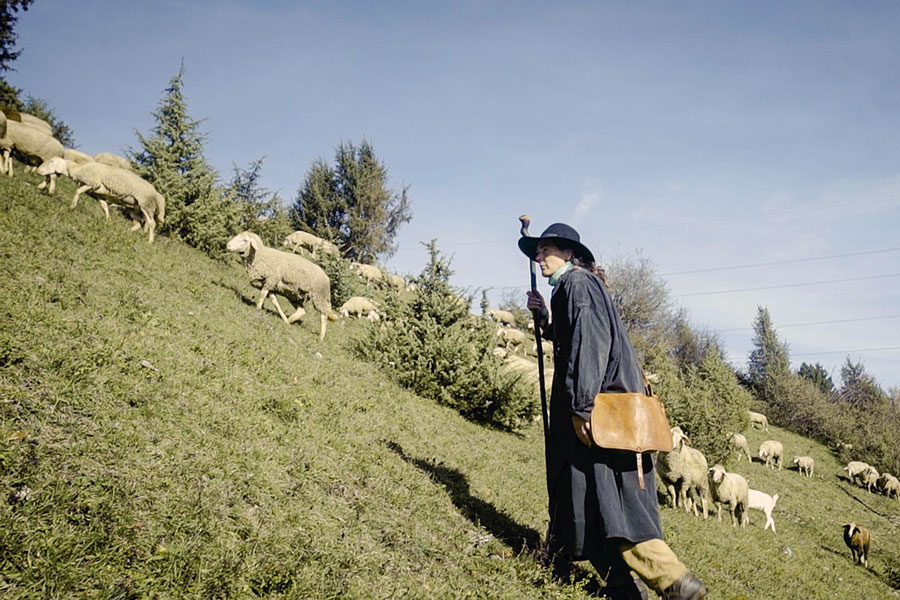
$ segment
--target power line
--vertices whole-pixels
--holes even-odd
[[[889,274],[861,277],[819,281],[758,287],[752,288],[742,288],[727,290],[719,290],[715,291],[691,293],[674,295],[673,298],[723,294],[786,288],[800,287],[804,287],[834,283],[839,283],[857,281],[898,277],[900,273]]]
[[[713,272],[768,266],[799,263],[866,255],[891,252],[900,251],[900,246],[894,248],[890,248],[824,256],[777,261],[709,268],[662,273],[661,276],[666,276]]]
[[[798,356],[812,356],[823,355],[846,354],[854,354],[874,352],[891,351],[900,350],[900,346],[896,346],[892,347],[886,347],[848,350],[824,351],[814,352],[790,353],[791,358]],[[728,355],[724,358],[729,362],[734,361],[746,362],[750,359],[745,356],[736,357]]]
[[[777,329],[792,327],[810,326],[831,324],[853,322],[890,319],[900,318],[900,315],[889,315],[885,316],[867,317],[834,320],[811,322],[786,324],[777,326]],[[753,327],[743,327],[739,328],[718,329],[719,332],[753,330]]]

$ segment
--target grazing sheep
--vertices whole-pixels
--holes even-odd
[[[671,428],[673,447],[671,452],[659,454],[657,460],[657,473],[665,486],[669,499],[674,509],[680,504],[685,510],[699,516],[698,504],[702,505],[704,519],[708,516],[708,505],[707,498],[709,494],[707,475],[708,462],[701,452],[689,446],[690,441],[681,428],[676,426]]]
[[[523,331],[515,329],[500,327],[497,331],[497,335],[501,340],[505,348],[510,352],[514,352],[519,348],[524,348],[526,337]]]
[[[258,235],[251,232],[243,232],[233,237],[226,245],[227,250],[241,255],[249,273],[252,285],[262,290],[256,309],[261,309],[265,298],[271,293],[272,302],[283,320],[290,324],[301,318],[306,313],[301,304],[309,298],[320,313],[321,322],[320,339],[324,339],[327,323],[326,319],[336,320],[337,316],[332,310],[330,302],[330,280],[322,269],[314,263],[300,256],[264,246]],[[290,318],[286,317],[274,293],[280,294],[297,304],[297,308]]]
[[[93,160],[99,163],[131,171],[132,170],[132,166],[129,160],[118,155],[106,152],[100,152],[92,156]]]
[[[364,279],[367,289],[371,281],[379,285],[384,279],[384,272],[378,266],[352,262],[351,267]]]
[[[708,475],[712,497],[717,509],[717,520],[721,521],[722,504],[727,504],[731,513],[733,527],[740,523],[741,527],[745,527],[749,521],[747,511],[749,504],[749,487],[746,479],[739,474],[727,472],[722,465],[717,464],[708,471]]]
[[[298,230],[288,235],[282,243],[283,247],[290,247],[293,252],[297,252],[301,247],[307,249],[311,254],[314,259],[319,258],[319,252],[334,256],[340,256],[340,252],[337,246],[331,242],[318,237],[311,233]]]
[[[748,411],[749,415],[750,425],[768,432],[768,420],[766,416],[760,413],[752,411]]]
[[[19,112],[19,121],[24,124],[34,127],[48,135],[53,136],[53,128],[48,122],[34,115],[28,114],[30,113]]]
[[[808,477],[812,477],[814,470],[814,458],[807,456],[795,456],[793,459],[793,464],[798,467],[798,471],[804,474]]]
[[[856,479],[857,475],[869,469],[870,465],[862,461],[850,461],[842,470],[846,471],[849,479],[854,480]]]
[[[63,157],[63,147],[60,142],[40,129],[11,119],[6,119],[6,133],[0,141],[0,147],[3,153],[3,163],[9,176],[13,176],[13,163],[11,159],[13,155],[28,166],[36,167],[55,157]]]
[[[752,459],[749,445],[745,436],[738,433],[729,433],[728,441],[732,448],[737,451],[740,459],[742,454],[747,457],[748,462],[752,463]]]
[[[338,310],[340,316],[345,318],[352,314],[356,315],[359,318],[373,314],[377,314],[377,307],[371,299],[359,296],[354,296],[347,300]]]
[[[873,488],[877,489],[879,474],[877,470],[873,467],[869,466],[869,468],[856,475],[855,480],[860,487],[864,487],[872,494]]]
[[[543,355],[548,356],[553,356],[553,346],[552,342],[545,340],[541,340],[541,351]],[[532,343],[532,353],[537,354],[538,348],[537,343]]]
[[[125,207],[134,222],[132,231],[141,227],[138,215],[143,216],[144,222],[143,226],[148,235],[148,242],[153,243],[157,221],[162,225],[165,221],[165,198],[157,192],[153,185],[131,171],[95,162],[80,164],[70,161],[48,161],[43,168],[65,175],[82,184],[76,191],[70,207],[75,208],[82,193],[86,192],[98,200],[108,222],[109,218],[108,202]]]
[[[758,454],[759,458],[765,462],[765,466],[780,470],[782,469],[784,448],[782,443],[774,440],[768,440],[763,442],[760,446]]]
[[[748,489],[748,508],[762,511],[766,517],[766,521],[764,527],[764,531],[770,527],[775,534],[776,532],[775,524],[772,516],[772,512],[779,497],[779,495],[770,496],[769,494],[753,489]]]
[[[878,489],[884,494],[889,497],[893,496],[895,498],[900,497],[900,479],[887,472],[881,474],[878,480]]]
[[[92,156],[71,148],[63,148],[63,157],[65,160],[80,164],[91,162],[94,160]]]
[[[851,551],[854,564],[861,564],[868,568],[868,555],[871,544],[871,534],[867,528],[853,523],[843,524],[843,538],[846,545]]]
[[[390,286],[395,292],[400,293],[404,292],[406,288],[406,280],[402,276],[394,274],[387,274],[387,281]]]
[[[516,323],[515,317],[512,312],[504,310],[488,310],[486,313],[492,320],[502,326],[515,327]]]

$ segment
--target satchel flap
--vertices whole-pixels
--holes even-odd
[[[670,452],[673,448],[671,433],[662,403],[654,396],[648,396],[638,393],[599,393],[594,400],[594,407],[591,413],[591,431],[593,439],[598,446],[611,449],[629,450],[637,452],[658,451]]]

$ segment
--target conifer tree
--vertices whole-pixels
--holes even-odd
[[[229,236],[247,230],[257,233],[267,245],[275,246],[292,231],[286,208],[276,193],[269,192],[261,183],[261,174],[264,157],[251,161],[247,168],[233,167],[233,177],[225,188],[224,198],[230,201],[234,214],[235,220],[229,232]]]
[[[800,377],[808,380],[817,386],[819,390],[826,394],[831,393],[834,389],[834,384],[830,376],[824,366],[817,362],[814,366],[803,361],[796,375]]]
[[[768,310],[760,305],[753,326],[754,333],[753,342],[754,347],[749,356],[748,372],[747,377],[750,385],[759,399],[768,402],[772,399],[772,383],[776,380],[790,376],[790,365],[787,344],[779,340],[777,333],[773,325]]]
[[[153,116],[156,122],[149,136],[136,132],[143,149],[129,152],[133,161],[141,174],[147,178],[166,199],[167,230],[196,246],[203,247],[208,236],[205,229],[221,227],[221,208],[219,192],[216,188],[217,174],[204,157],[205,135],[199,131],[200,121],[190,118],[183,90],[185,68],[183,62],[178,72],[171,80]],[[209,223],[210,218],[217,222]]]
[[[378,160],[370,143],[364,140],[358,147],[349,142],[340,144],[336,150],[335,166],[331,167],[320,159],[313,165],[299,191],[292,215],[295,227],[309,231],[338,245],[346,258],[366,263],[374,262],[377,257],[390,257],[396,249],[394,241],[400,226],[411,219],[411,210],[406,187],[396,191],[387,186],[388,171],[385,165]]]

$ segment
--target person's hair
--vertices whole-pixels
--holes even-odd
[[[592,261],[588,261],[587,259],[578,257],[573,257],[572,262],[574,265],[589,271],[599,278],[603,283],[604,285],[609,286],[605,270],[601,267],[597,265]]]

